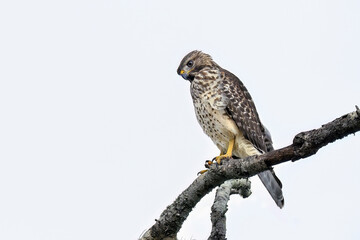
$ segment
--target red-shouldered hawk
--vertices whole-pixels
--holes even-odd
[[[177,70],[178,74],[191,83],[190,88],[197,119],[202,128],[220,150],[220,154],[216,159],[219,164],[222,158],[235,156],[243,158],[268,152],[273,150],[272,141],[269,133],[260,120],[253,101],[249,93],[241,81],[232,73],[222,68],[214,62],[211,56],[200,51],[192,51],[183,58]],[[278,206],[282,208],[284,204],[284,200],[282,192],[282,185],[272,169],[263,172],[258,175],[263,183]]]

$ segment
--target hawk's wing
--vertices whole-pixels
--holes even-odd
[[[268,152],[273,150],[271,136],[269,132],[262,124],[259,117],[254,103],[248,91],[241,81],[232,73],[224,69],[221,70],[226,74],[223,83],[223,93],[228,100],[226,109],[227,113],[231,116],[240,130],[244,135],[244,137],[250,141],[260,152]],[[281,181],[277,177],[272,169],[263,172],[258,175],[272,197],[279,207],[282,208],[284,204],[284,200],[281,189],[282,187]]]
[[[223,92],[229,100],[227,105],[226,110],[235,122],[238,127],[243,134],[245,138],[249,140],[260,152],[268,152],[272,147],[271,138],[267,139],[264,126],[262,125],[260,120],[254,103],[249,93],[243,84],[235,75],[230,72],[226,70],[222,69],[225,74],[224,85],[221,87],[225,90]]]

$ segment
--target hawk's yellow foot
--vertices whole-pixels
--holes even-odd
[[[213,160],[206,160],[205,163],[205,167],[208,168],[209,168],[212,163],[213,165]],[[197,173],[197,175],[200,175],[208,171],[207,169],[203,170],[202,170]]]
[[[232,153],[235,141],[235,138],[232,138],[229,142],[228,148],[226,153],[224,154],[220,154],[219,156],[215,157],[216,162],[219,164],[220,164],[222,159],[226,158],[230,158],[232,157]]]
[[[197,175],[201,175],[208,171],[207,169],[203,170],[202,170],[197,173]]]

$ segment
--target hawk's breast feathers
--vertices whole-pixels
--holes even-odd
[[[222,123],[223,132],[228,126],[227,130],[234,134],[242,134],[247,139],[255,145],[260,152],[268,152],[265,143],[265,132],[261,123],[250,95],[245,87],[239,79],[235,75],[224,69],[218,68],[205,68],[195,75],[194,79],[191,83],[191,92],[197,117],[200,124],[204,130],[214,141],[216,136],[211,136],[211,131],[216,131],[220,125],[215,123],[223,122]],[[208,120],[212,125],[208,127],[204,121],[204,116],[213,114],[217,116],[218,120]],[[205,107],[208,103],[211,107],[211,109]],[[237,129],[235,133],[234,128],[234,123]]]

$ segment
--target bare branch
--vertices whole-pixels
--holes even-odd
[[[247,179],[233,179],[226,181],[217,189],[213,205],[212,206],[211,218],[212,226],[212,230],[209,240],[220,240],[225,239],[226,233],[226,218],[225,214],[227,211],[227,204],[230,198],[230,194],[240,194],[244,198],[245,198],[251,195],[251,182]]]
[[[219,186],[227,180],[232,179],[247,178],[269,169],[271,166],[288,161],[294,161],[308,157],[314,154],[322,147],[346,136],[350,134],[354,134],[360,130],[360,110],[356,106],[356,111],[352,112],[334,120],[317,129],[297,134],[293,140],[293,144],[283,148],[261,155],[248,157],[244,159],[224,159],[221,165],[214,164],[210,165],[209,171],[196,178],[192,184],[178,196],[176,200],[164,210],[160,217],[152,227],[143,235],[141,239],[176,239],[176,235],[185,220],[195,205],[208,193],[214,188]]]

